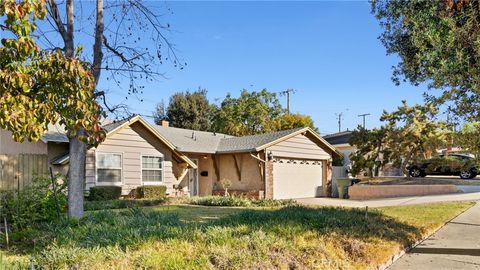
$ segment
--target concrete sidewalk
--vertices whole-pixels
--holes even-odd
[[[362,201],[358,200],[353,200],[330,198],[310,198],[296,199],[296,201],[302,204],[307,205],[329,206],[350,207],[359,207],[363,208],[367,206],[370,207],[380,207],[391,206],[408,205],[432,203],[460,201],[480,201],[480,192],[476,192],[474,193],[460,193],[440,195],[418,196],[410,197],[392,198],[369,200]],[[478,236],[480,240],[480,233]]]
[[[450,269],[480,269],[480,203],[477,204],[448,223],[442,228],[430,237],[402,257],[389,268],[389,270],[422,269],[433,269],[437,270]]]

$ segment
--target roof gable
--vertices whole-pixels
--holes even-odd
[[[326,141],[317,133],[308,127],[303,128],[299,128],[257,135],[222,139],[216,153],[254,152],[257,152],[298,135],[303,134],[329,153],[334,154],[340,157],[342,154]]]
[[[129,126],[135,123],[139,123],[141,124],[158,139],[170,149],[172,150],[173,155],[190,165],[193,168],[197,168],[196,164],[186,156],[183,153],[179,152],[173,144],[163,136],[154,128],[140,116],[137,115],[130,118],[125,119],[120,121],[111,123],[104,126],[103,127],[106,132],[107,138],[112,137],[117,132],[125,127]],[[64,158],[59,157],[61,160],[55,160],[57,163],[61,161],[63,163],[68,162],[68,157],[62,157]],[[68,143],[68,137],[66,141]],[[65,137],[67,135],[63,134]]]

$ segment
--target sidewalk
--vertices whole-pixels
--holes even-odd
[[[363,208],[367,206],[370,207],[376,207],[395,206],[406,205],[421,204],[442,202],[465,201],[480,201],[480,192],[475,192],[473,193],[460,193],[440,195],[418,196],[395,198],[391,198],[361,201],[359,200],[351,200],[331,198],[310,198],[296,199],[296,201],[302,204],[307,205],[329,206],[352,207],[359,207]],[[480,234],[476,236],[480,239]]]
[[[480,203],[477,204],[445,225],[444,227],[402,257],[389,268],[389,270],[422,269],[433,269],[437,270],[448,269],[480,269]]]

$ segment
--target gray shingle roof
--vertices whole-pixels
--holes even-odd
[[[217,153],[240,152],[244,152],[253,151],[257,148],[264,145],[286,136],[296,132],[304,128],[297,128],[295,129],[285,130],[271,133],[256,135],[247,136],[241,137],[237,137],[222,139],[217,149]]]
[[[227,138],[231,138],[232,136],[219,133],[216,133],[177,128],[173,127],[164,127],[157,125],[155,125],[156,130],[175,146],[176,146],[178,150],[182,152],[197,153],[216,153],[219,144],[222,139]]]
[[[224,134],[171,127],[165,127],[157,125],[150,125],[155,129],[181,152],[190,153],[207,153],[211,154],[218,153],[246,152],[255,151],[257,148],[294,133],[305,128],[299,128],[269,133],[265,134],[237,137]],[[68,142],[68,138],[65,134],[65,131],[58,126],[53,126],[47,133],[42,136],[42,140],[46,141],[61,142]],[[103,126],[107,133],[110,132],[130,120],[128,118],[123,120],[109,123]],[[59,161],[63,161],[63,157],[58,157]]]
[[[65,131],[64,127],[58,124],[50,124],[48,127],[48,131],[43,135],[41,136],[41,140],[45,142],[59,142],[68,143],[69,141]]]
[[[344,144],[348,144],[350,140],[352,132],[350,131],[342,131],[344,132],[340,132],[324,136],[323,137],[324,139],[332,145]]]
[[[70,142],[66,134],[64,127],[58,124],[53,124],[55,125],[50,125],[48,126],[48,130],[43,136],[42,134],[41,140],[45,142],[62,142],[66,143]],[[103,127],[106,131],[107,133],[129,120],[130,119],[126,119],[118,121],[114,121],[107,119],[105,119],[101,122],[105,123],[109,123],[108,124],[104,124]]]

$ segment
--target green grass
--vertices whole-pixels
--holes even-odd
[[[34,258],[37,266],[46,269],[221,269],[270,268],[373,269],[406,246],[422,238],[461,212],[470,207],[473,203],[445,203],[413,206],[390,207],[371,210],[365,219],[365,209],[356,209],[321,207],[317,208],[294,206],[279,208],[242,208],[177,205],[91,212],[79,222],[66,226],[50,225],[15,240],[13,245],[3,256],[4,263],[12,264]]]

